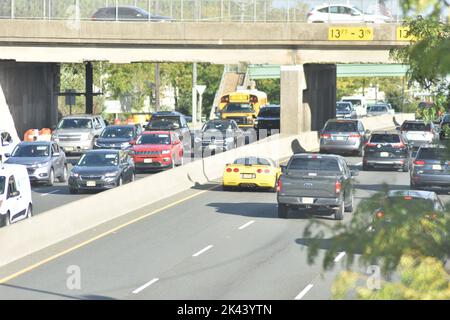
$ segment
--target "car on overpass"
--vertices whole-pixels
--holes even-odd
[[[106,123],[102,117],[97,115],[69,115],[60,120],[60,121],[53,132],[51,139],[59,144],[67,154],[73,153],[79,154],[93,149],[95,139],[99,137],[102,132],[106,127]]]
[[[433,189],[437,188],[442,189],[446,189],[450,188],[450,155],[449,151],[445,146],[439,145],[424,145],[419,148],[415,159],[412,164],[410,175],[410,187],[413,189]]]
[[[367,115],[367,102],[365,96],[354,95],[352,96],[343,96],[339,102],[350,102],[357,115],[357,117],[363,117]]]
[[[0,164],[0,226],[3,227],[24,219],[32,217],[32,199],[30,182],[29,180],[27,171],[25,166],[12,164]]]
[[[68,181],[69,193],[75,194],[81,191],[98,191],[110,189],[120,186],[125,183],[135,181],[135,166],[133,160],[126,151],[118,150],[91,150],[84,154],[73,168]]]
[[[395,113],[393,109],[391,109],[388,105],[384,104],[375,104],[369,106],[367,112],[367,116],[375,116],[388,115],[392,115]]]
[[[377,131],[372,132],[371,136],[364,148],[363,159],[363,170],[367,171],[376,167],[400,169],[404,172],[407,172],[409,168],[409,160],[410,152],[407,144],[401,134],[397,131],[390,132],[388,131]]]
[[[445,207],[435,192],[416,190],[392,190],[380,199],[381,206],[374,211],[372,218],[372,222],[369,230],[373,232],[378,229],[383,228],[387,223],[391,223],[396,226],[400,226],[404,225],[406,219],[416,219],[425,218],[431,220],[435,220],[441,215],[445,214]],[[401,211],[407,212],[407,216],[403,215]]]
[[[392,20],[392,18],[384,15],[374,14],[369,14],[364,12],[360,9],[354,6],[347,4],[325,4],[317,6],[310,11],[307,15],[307,22],[312,23],[384,23]]]
[[[139,136],[142,132],[142,129],[140,125],[113,125],[105,128],[98,138],[94,141],[94,149],[126,149],[131,147],[132,143],[136,141]]]
[[[236,159],[232,164],[227,164],[224,170],[222,186],[224,191],[229,191],[238,188],[251,188],[249,189],[262,188],[276,190],[278,178],[281,174],[281,169],[277,166],[273,160],[265,157],[258,157],[244,157]]]
[[[183,146],[177,134],[171,131],[145,131],[140,135],[135,144],[131,147],[130,154],[134,161],[137,171],[150,170],[161,170],[174,168],[177,165],[182,165],[183,161],[184,151]]]
[[[334,210],[334,218],[341,221],[344,217],[344,212],[352,212],[354,203],[353,177],[359,174],[357,171],[351,171],[348,166],[346,160],[341,156],[333,155],[311,154],[295,154],[290,159],[287,165],[282,167],[282,174],[279,179],[277,189],[278,217],[287,219],[290,207],[299,209],[308,208],[325,208]]]
[[[26,166],[28,172],[29,178],[32,183],[44,183],[50,186],[54,185],[56,178],[61,182],[66,182],[69,174],[67,160],[64,151],[59,147],[57,143],[49,141],[37,141],[33,142],[22,142],[18,144],[11,155],[5,163],[22,165]]]
[[[202,156],[206,156],[214,154],[218,152],[225,152],[242,145],[245,139],[243,131],[238,126],[234,120],[228,120],[217,119],[211,120],[204,124],[200,132],[197,133],[194,140],[195,150],[196,154],[201,154]]]
[[[158,15],[152,15],[145,10],[141,8],[134,6],[114,6],[110,7],[106,7],[100,8],[93,14],[91,19],[95,21],[137,21],[168,22],[172,21],[174,20],[170,17]]]
[[[356,119],[357,117],[357,113],[353,106],[351,102],[346,102],[340,101],[336,103],[336,118],[339,119]]]
[[[365,130],[363,123],[359,120],[336,119],[332,119],[327,121],[324,127],[320,132],[320,153],[355,153],[362,157],[364,144],[368,140],[369,132]]]

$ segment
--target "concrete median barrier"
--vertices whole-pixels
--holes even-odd
[[[299,135],[276,135],[242,147],[183,165],[174,169],[149,176],[145,178],[112,190],[106,191],[54,209],[40,215],[5,228],[0,229],[0,242],[2,247],[0,257],[0,267],[104,223],[191,188],[220,178],[226,164],[234,161],[237,157],[248,156],[262,156],[269,157],[276,161],[288,157],[294,153],[315,151],[319,149],[318,132],[306,132]],[[365,126],[370,130],[394,127],[393,117],[384,116],[363,119]],[[409,119],[411,115],[397,115],[396,120],[401,124],[405,119]]]

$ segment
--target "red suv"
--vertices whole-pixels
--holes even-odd
[[[183,165],[183,146],[179,138],[174,132],[166,131],[152,131],[150,132],[143,132],[138,138],[132,147],[130,153],[134,160],[136,169],[137,171],[147,169],[158,170],[172,168],[178,165]]]

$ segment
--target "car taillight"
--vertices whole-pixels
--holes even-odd
[[[401,148],[399,149],[404,148],[406,147],[404,143],[396,143],[391,145],[395,148]]]
[[[320,136],[321,138],[325,138],[326,139],[331,138],[331,134],[321,134]]]
[[[270,170],[269,169],[265,169],[264,172],[266,173],[270,173]]]
[[[340,193],[341,191],[341,189],[342,185],[340,181],[336,181],[335,186],[335,191],[336,193]]]
[[[384,217],[384,215],[385,215],[383,211],[377,211],[376,214],[375,214],[378,219],[380,219]]]
[[[239,171],[238,167],[237,169],[236,167],[233,171],[233,172],[238,173]]]
[[[376,145],[377,144],[370,143],[366,143],[366,146],[369,147],[375,147]]]
[[[226,171],[226,172],[231,173],[232,171],[232,169],[231,168],[227,168]]]
[[[421,166],[425,165],[425,161],[421,160],[415,160],[413,163],[414,165]]]
[[[258,173],[262,173],[264,171],[262,169],[258,169],[257,172]]]
[[[361,138],[361,135],[357,134],[350,134],[349,137],[352,138]]]
[[[280,178],[277,183],[277,192],[280,192],[282,189],[282,182]]]
[[[412,197],[410,196],[404,196],[404,200],[412,200]]]

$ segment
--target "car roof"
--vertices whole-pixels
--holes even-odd
[[[330,119],[326,122],[328,123],[330,122],[347,123],[355,123],[359,122],[359,120],[351,119]]]
[[[111,153],[115,153],[119,154],[122,150],[108,149],[97,149],[93,150],[89,150],[85,153],[88,154],[102,154]]]
[[[65,116],[61,119],[77,118],[88,118],[99,117],[100,115],[81,114],[75,114],[71,115]]]
[[[105,128],[108,128],[106,129],[111,128],[134,128],[137,126],[134,124],[124,124],[122,125],[111,125]]]
[[[55,142],[52,141],[23,141],[18,144],[20,145],[50,145]]]
[[[22,173],[25,172],[27,172],[25,166],[18,164],[12,164],[1,162],[0,163],[0,175],[5,174],[10,174],[15,172],[18,170],[22,171]],[[28,177],[28,172],[27,175]]]
[[[377,134],[387,134],[396,135],[400,136],[401,135],[399,131],[387,130],[388,131],[377,130],[379,131],[374,131],[371,133],[372,135]]]
[[[156,112],[151,116],[183,116],[183,117],[185,116],[181,113],[176,111],[158,111],[160,112]]]
[[[409,123],[424,123],[425,125],[425,121],[423,120],[406,120],[402,123],[404,124]]]
[[[291,157],[296,158],[323,158],[338,159],[342,159],[343,157],[339,155],[328,154],[312,153],[297,153],[299,154],[295,154]]]
[[[169,135],[173,132],[171,131],[164,131],[160,130],[162,131],[146,131],[142,132],[142,135],[153,135],[162,134],[167,135],[165,134]]]
[[[392,190],[388,192],[388,197],[397,197],[410,196],[414,198],[418,198],[430,200],[433,200],[437,198],[437,194],[436,193],[431,191],[411,190]]]
[[[270,104],[271,105],[266,105],[260,108],[263,109],[278,108],[280,108],[280,105]]]

